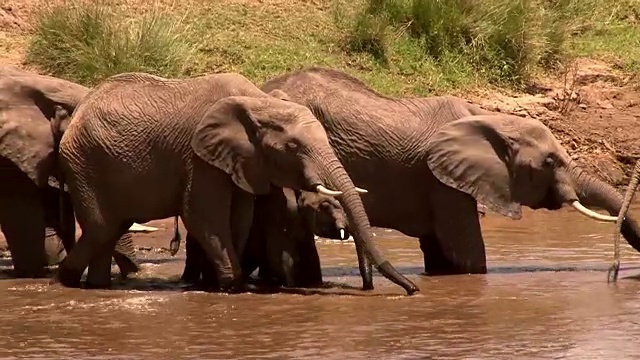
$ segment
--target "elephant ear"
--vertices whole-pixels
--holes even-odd
[[[229,174],[236,185],[246,191],[257,195],[269,193],[271,185],[266,171],[266,167],[256,134],[259,128],[255,120],[253,108],[259,99],[236,96],[231,96],[217,101],[208,111],[198,125],[191,140],[191,145],[196,155],[211,165],[215,166]]]
[[[472,196],[479,202],[496,212],[514,219],[521,219],[521,205],[515,201],[513,196],[511,162],[512,158],[512,151],[517,135],[517,126],[514,118],[501,115],[468,116],[452,122],[445,126],[431,138],[427,147],[428,154],[427,159],[428,166],[436,178],[442,183]]]
[[[62,130],[69,120],[68,114],[72,112],[77,104],[87,93],[88,89],[80,85],[56,78],[34,74],[20,70],[2,67],[0,81],[0,156],[11,161],[39,186],[45,186],[55,171],[56,159],[51,123],[60,108],[65,110],[67,116],[61,126]]]
[[[19,168],[32,180],[39,186],[45,186],[48,180],[48,176],[54,172],[55,155],[53,151],[54,145],[50,124],[36,106],[12,106],[0,103],[0,156],[9,160]]]
[[[277,98],[284,101],[288,101],[291,102],[291,99],[288,94],[283,91],[278,89],[274,89],[268,93],[269,96]]]

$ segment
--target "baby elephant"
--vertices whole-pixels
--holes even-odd
[[[259,279],[273,285],[282,285],[290,287],[314,287],[323,284],[319,257],[315,245],[315,235],[334,239],[347,240],[350,235],[347,230],[347,219],[342,207],[335,198],[316,193],[286,189],[273,188],[270,194],[256,197],[254,217],[250,233],[241,262],[243,273],[249,275],[259,268]],[[212,265],[207,260],[199,244],[187,234],[186,247],[186,260],[182,280],[189,283],[198,283],[201,278],[205,286],[217,287],[215,272]],[[170,247],[173,255],[179,250],[180,238],[176,218],[175,227],[175,234]]]

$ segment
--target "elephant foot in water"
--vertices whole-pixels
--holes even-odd
[[[222,286],[218,280],[216,268],[209,260],[196,239],[192,237],[187,233],[185,244],[186,249],[186,258],[184,270],[181,277],[181,281],[188,284],[193,289],[210,292],[240,293],[241,292],[247,291],[247,285],[245,279],[241,279],[236,281],[230,281]]]
[[[456,255],[458,263],[451,261],[443,249],[437,237],[433,235],[428,235],[419,237],[420,244],[420,248],[423,253],[424,263],[424,271],[423,275],[432,276],[442,275],[473,274],[487,274],[486,260],[481,264],[468,264],[463,257],[463,251]]]
[[[80,271],[75,269],[64,267],[64,261],[59,267],[57,273],[54,277],[50,282],[50,284],[60,284],[66,287],[73,288],[81,288],[81,280],[84,270]]]

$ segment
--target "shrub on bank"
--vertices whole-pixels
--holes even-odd
[[[131,14],[124,10],[95,1],[75,1],[71,0],[51,6],[43,11],[36,23],[35,32],[27,50],[26,61],[55,76],[61,77],[87,85],[92,85],[109,76],[119,73],[133,71],[141,71],[166,76],[179,76],[188,72],[188,66],[196,48],[188,35],[188,29],[181,21],[162,11],[152,11],[130,19]]]
[[[566,54],[565,42],[586,19],[585,13],[595,11],[594,0],[371,0],[366,0],[364,5],[351,21],[351,25],[344,39],[347,51],[369,53],[387,66],[390,53],[396,51],[398,57],[407,58],[407,51],[418,53],[411,55],[433,63],[444,73],[448,71],[464,71],[460,76],[475,74],[495,84],[524,84],[538,68],[550,69],[559,63]],[[412,44],[399,50],[395,44],[404,41]]]
[[[56,0],[34,20],[34,29],[27,52],[27,61],[46,72],[91,86],[106,76],[125,71],[144,71],[170,77],[227,71],[239,72],[258,84],[267,79],[304,66],[316,65],[340,68],[360,78],[382,93],[393,95],[452,93],[486,85],[487,81],[502,85],[521,85],[540,70],[546,70],[574,55],[601,58],[632,71],[640,69],[640,27],[636,25],[640,15],[640,0],[319,0],[310,4],[308,0],[271,1],[201,0],[159,0],[151,2],[146,0]]]

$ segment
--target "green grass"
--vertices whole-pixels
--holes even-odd
[[[626,0],[628,1],[610,2],[606,1],[594,6],[595,11],[585,13],[591,15],[584,17],[583,22],[584,26],[577,30],[578,34],[573,37],[570,51],[576,55],[601,59],[616,65],[624,71],[637,73],[640,69],[640,0]]]
[[[108,76],[129,71],[142,71],[167,76],[178,76],[187,73],[196,51],[194,45],[191,41],[189,29],[182,21],[158,9],[129,20],[127,11],[114,9],[96,2],[67,1],[64,5],[47,8],[38,23],[26,55],[26,62],[35,64],[56,75],[82,83],[92,85]]]
[[[37,20],[34,34],[27,50],[27,61],[54,75],[91,85],[110,75],[126,71],[143,71],[170,77],[190,76],[214,72],[240,72],[258,84],[281,73],[312,65],[340,68],[362,79],[381,92],[394,95],[444,93],[493,84],[510,87],[522,86],[541,73],[554,70],[557,64],[568,61],[575,56],[592,56],[615,61],[624,69],[638,69],[640,29],[632,20],[640,7],[637,0],[397,0],[266,0],[262,2],[247,0],[158,0],[150,6],[145,0],[129,0],[116,6],[105,1],[67,0],[47,8]]]

